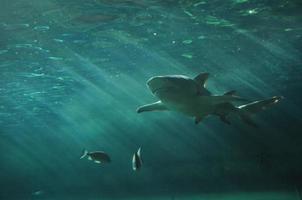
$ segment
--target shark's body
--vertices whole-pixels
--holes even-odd
[[[257,110],[254,112],[257,112],[267,105],[273,102],[277,99],[269,100],[266,102],[259,101],[237,107],[233,106],[232,102],[245,101],[247,100],[234,95],[236,91],[230,91],[222,95],[212,95],[205,87],[205,83],[209,75],[208,73],[202,73],[193,79],[188,77],[179,75],[165,76],[159,76],[153,77],[146,82],[151,92],[161,101],[139,107],[137,111],[138,113],[148,111],[163,111],[165,110],[176,111],[195,118],[195,123],[199,123],[203,118],[209,115],[215,115],[220,116],[221,120],[229,124],[229,122],[226,117],[231,113],[237,113],[246,122],[251,125],[256,125],[250,120],[248,112],[251,110]]]

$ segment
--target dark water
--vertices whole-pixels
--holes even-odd
[[[0,19],[0,199],[109,199],[113,198],[158,199],[301,199],[302,175],[302,113],[302,82],[302,4],[301,0],[135,0],[1,0]],[[157,100],[146,87],[145,83],[152,75],[181,74],[193,77],[202,72],[210,72],[207,88],[216,94],[222,94],[226,91],[235,89],[242,96],[252,100],[262,99],[276,95],[286,97],[273,108],[257,115],[254,119],[259,125],[258,129],[247,126],[236,118],[232,119],[232,125],[223,124],[216,116],[208,117],[196,126],[193,119],[174,112],[135,113],[137,107]],[[79,159],[84,148],[91,150],[102,150],[110,154],[112,160],[110,164],[99,165],[87,160]],[[132,155],[141,145],[144,162],[142,170],[137,173],[131,170]]]

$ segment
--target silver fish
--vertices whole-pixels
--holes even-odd
[[[141,152],[141,148],[139,148],[138,151],[133,154],[132,163],[132,169],[135,171],[137,171],[141,169],[143,162],[142,163]]]
[[[102,151],[97,151],[89,152],[85,149],[84,148],[82,156],[79,158],[81,159],[85,158],[87,155],[88,160],[91,160],[95,162],[96,163],[110,163],[111,161],[111,159],[108,154]]]

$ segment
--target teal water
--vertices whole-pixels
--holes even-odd
[[[0,199],[152,199],[301,199],[302,175],[301,95],[302,87],[302,2],[298,0],[98,0],[18,0],[14,1],[0,0],[0,19]],[[198,125],[194,125],[194,119],[175,112],[155,112],[136,114],[137,107],[157,100],[147,88],[146,81],[152,76],[172,74],[182,74],[193,78],[201,72],[210,72],[207,88],[216,95],[235,89],[241,96],[255,101],[273,96],[284,96],[283,100],[271,109],[256,115],[253,119],[259,124],[259,129],[248,126],[237,118],[231,118],[232,124],[227,125],[214,116],[207,117]],[[85,159],[79,159],[84,148],[91,151],[100,150],[107,152],[113,161],[108,164],[97,164]],[[142,147],[143,166],[139,172],[133,172],[131,164],[132,156],[138,147]]]

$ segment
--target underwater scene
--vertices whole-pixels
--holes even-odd
[[[302,0],[0,0],[0,200],[103,200],[120,199],[133,200],[302,200]]]

